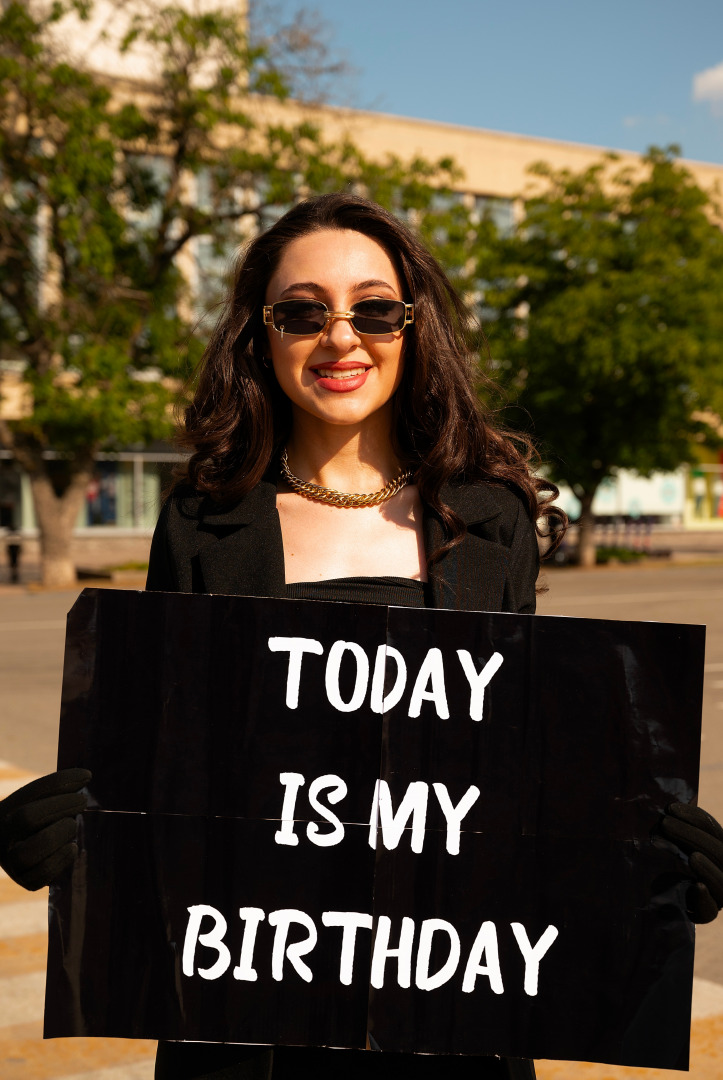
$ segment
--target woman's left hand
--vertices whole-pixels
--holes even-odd
[[[692,921],[696,923],[707,923],[714,920],[723,906],[723,827],[709,814],[700,808],[679,802],[675,802],[669,806],[660,826],[662,834],[689,855],[689,866],[696,880],[687,893],[687,904]]]

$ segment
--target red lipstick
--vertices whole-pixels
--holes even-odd
[[[371,366],[355,361],[338,361],[316,366],[313,370],[318,385],[333,392],[349,392],[357,389],[364,385]],[[347,374],[354,371],[356,374]]]

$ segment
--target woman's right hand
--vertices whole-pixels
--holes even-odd
[[[34,891],[53,882],[74,860],[78,852],[76,815],[86,809],[87,797],[81,790],[89,781],[92,775],[87,769],[73,768],[59,771],[37,779],[22,787],[0,802],[0,865],[14,881],[29,890]]]

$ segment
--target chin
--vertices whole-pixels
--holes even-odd
[[[314,403],[303,404],[299,402],[294,403],[295,407],[323,422],[333,425],[349,425],[363,423],[379,412],[389,406],[389,400],[378,404],[349,400],[335,400],[331,402],[326,401],[322,404]]]

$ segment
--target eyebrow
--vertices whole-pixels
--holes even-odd
[[[283,298],[288,292],[295,291],[300,291],[319,292],[323,291],[322,286],[314,282],[299,282],[291,284],[280,294]]]
[[[290,285],[282,291],[281,296],[293,291],[324,292],[324,286],[312,281],[305,282],[297,282]],[[375,287],[381,287],[389,289],[392,293],[397,290],[389,283],[381,279],[369,279],[353,286],[351,291],[356,292]]]

